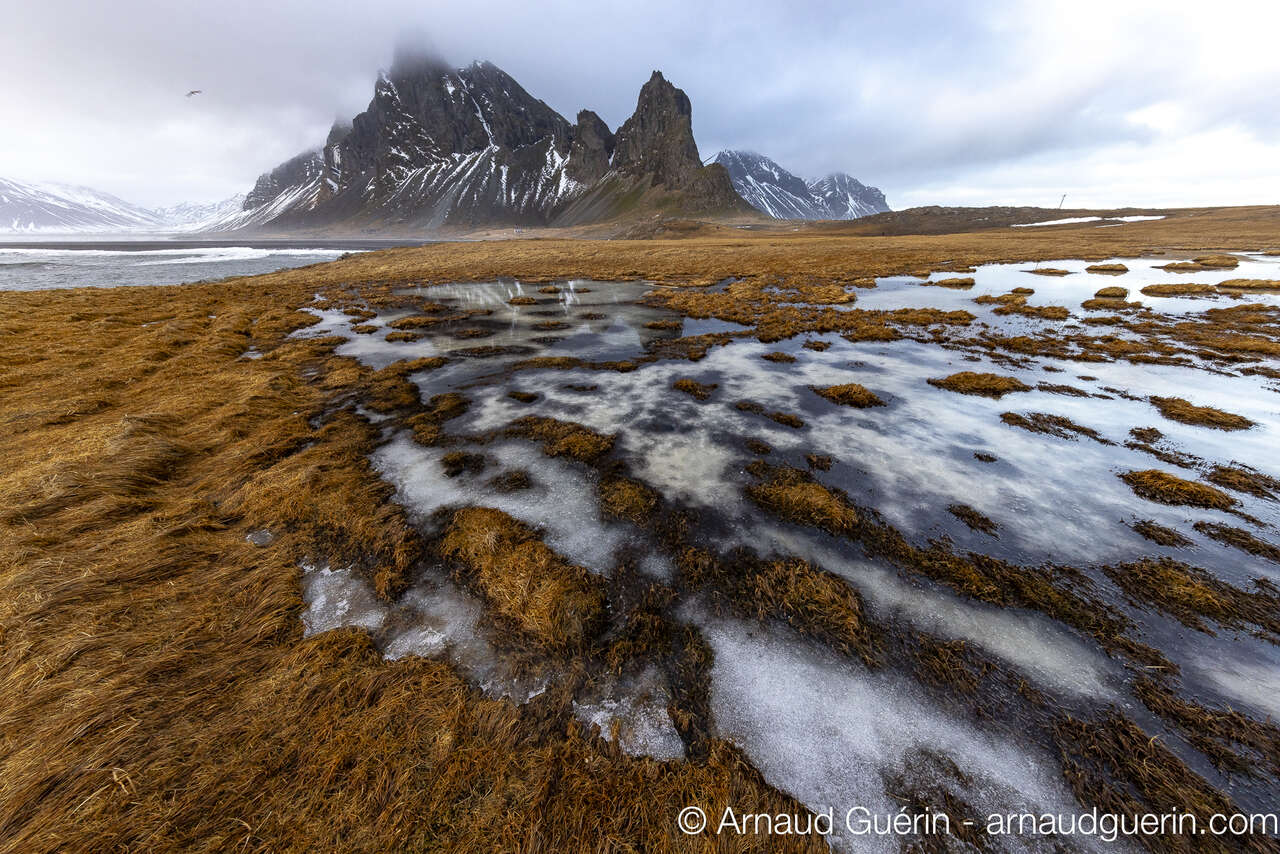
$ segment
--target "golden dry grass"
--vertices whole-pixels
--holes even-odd
[[[1145,286],[1140,289],[1141,293],[1148,296],[1157,296],[1166,297],[1211,294],[1216,293],[1217,289],[1214,285],[1194,283],[1175,283],[1173,284],[1156,284]]]
[[[919,284],[925,286],[934,286],[952,289],[968,289],[974,287],[975,281],[972,277],[955,277],[921,282]]]
[[[1119,263],[1108,263],[1106,264],[1100,264],[1090,265],[1085,268],[1087,272],[1098,274],[1119,275],[1129,272],[1129,268],[1125,264]]]
[[[460,577],[487,600],[492,610],[536,642],[556,651],[581,647],[603,623],[605,598],[600,578],[584,568],[569,563],[543,543],[529,527],[496,509],[472,506],[455,511],[440,542],[441,555],[460,566]]]
[[[706,384],[700,383],[690,378],[679,378],[673,382],[672,388],[690,395],[699,400],[708,400],[719,384]]]
[[[1118,286],[1108,286],[1100,289],[1095,292],[1094,297],[1100,299],[1126,299],[1129,292],[1127,288]]]
[[[658,494],[647,486],[637,481],[622,477],[610,477],[602,480],[599,486],[599,493],[602,510],[606,518],[625,519],[641,526],[649,525],[658,503]]]
[[[931,378],[927,380],[930,385],[950,391],[964,394],[998,398],[1010,393],[1031,391],[1031,387],[1016,378],[987,372],[978,372],[964,371],[941,378]]]
[[[769,787],[736,749],[711,737],[683,764],[632,758],[583,730],[554,698],[525,707],[485,698],[443,662],[415,658],[384,662],[365,633],[350,629],[302,638],[298,562],[320,558],[352,564],[386,596],[402,590],[427,548],[367,461],[379,434],[351,405],[358,401],[411,427],[420,440],[447,441],[447,420],[467,405],[461,395],[423,402],[409,375],[439,363],[373,371],[331,353],[335,340],[289,341],[285,335],[311,318],[295,311],[320,290],[338,307],[358,292],[370,305],[400,304],[397,286],[518,276],[531,283],[575,277],[698,285],[738,275],[748,283],[727,301],[700,307],[746,319],[760,337],[829,332],[860,340],[885,340],[970,323],[972,314],[931,310],[839,314],[819,298],[878,276],[1002,261],[1137,256],[1151,248],[1273,247],[1277,213],[1269,209],[1233,209],[1104,231],[1064,228],[1049,236],[1012,228],[958,235],[867,237],[865,224],[807,226],[796,235],[707,228],[686,239],[600,242],[559,239],[441,244],[355,255],[331,264],[205,286],[0,294],[0,500],[0,851],[25,852],[99,850],[707,851],[706,840],[681,836],[671,819],[687,803],[726,804],[767,812],[800,811],[798,803]],[[987,602],[1040,609],[1119,649],[1125,640],[1110,613],[1051,573],[907,545],[883,527],[866,524],[847,500],[816,484],[786,493],[776,505],[797,520],[856,533],[879,553]],[[847,588],[792,562],[755,572],[759,601],[811,603],[798,625],[817,626],[859,650],[871,631]],[[525,597],[490,570],[537,548],[521,532],[489,547],[489,533],[511,529],[499,518],[477,530],[454,530],[458,576],[492,602],[494,619],[522,620],[497,608]],[[1219,353],[1269,356],[1266,308],[1254,306],[1176,335]],[[515,428],[554,451],[600,462],[611,442],[584,428],[542,422]],[[1103,745],[1127,769],[1164,768],[1146,737],[1117,727],[1075,734]],[[820,840],[716,839],[713,850],[824,850]],[[770,281],[816,278],[787,297],[813,306],[768,302],[744,308]],[[554,639],[574,635],[552,611],[520,630]],[[1201,790],[1144,788],[1133,802],[1147,805]],[[264,527],[276,535],[269,547],[252,546],[245,536]],[[543,554],[532,563],[564,569],[556,556]],[[351,306],[348,316],[365,321],[375,312]],[[418,305],[414,317],[440,314]]]
[[[1173,505],[1184,505],[1224,510],[1234,507],[1237,502],[1227,494],[1214,487],[1181,478],[1163,471],[1153,469],[1126,472],[1118,476],[1140,497],[1156,502]]]
[[[885,406],[884,402],[875,394],[859,384],[853,383],[847,383],[823,387],[812,387],[813,391],[820,396],[836,404],[862,408]]]
[[[1160,397],[1154,396],[1149,399],[1164,418],[1182,423],[1207,427],[1225,431],[1244,430],[1255,426],[1254,422],[1242,416],[1211,407],[1195,405],[1185,399],[1176,397]]]

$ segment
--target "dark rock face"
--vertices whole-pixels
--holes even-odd
[[[614,167],[624,174],[652,174],[654,184],[662,184],[677,189],[685,188],[702,167],[692,132],[692,106],[686,94],[665,80],[659,71],[654,71],[649,81],[642,87],[634,114],[619,128],[614,159]]]
[[[577,117],[577,123],[571,133],[572,140],[570,145],[568,170],[571,177],[580,183],[589,184],[599,180],[609,171],[615,149],[616,139],[605,123],[591,110],[581,110]]]
[[[727,169],[735,189],[747,202],[760,211],[779,219],[850,219],[890,211],[884,196],[877,188],[865,186],[847,174],[836,173],[815,181],[808,182],[784,169],[769,158],[753,152],[737,151],[724,151],[717,155],[716,162]]]
[[[259,178],[239,217],[227,223],[228,228],[263,226],[286,228],[339,225],[366,227],[401,224],[429,228],[450,225],[580,223],[618,216],[638,186],[680,194],[679,210],[747,210],[722,169],[702,167],[692,134],[691,107],[687,96],[656,72],[641,91],[636,111],[614,135],[596,113],[584,109],[572,125],[496,66],[485,62],[454,70],[430,55],[401,52],[377,82],[370,105],[349,124],[335,124],[322,151],[302,154]]]

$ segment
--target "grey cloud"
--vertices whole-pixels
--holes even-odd
[[[87,183],[149,205],[216,198],[247,189],[259,173],[323,139],[330,122],[364,108],[378,67],[389,65],[394,45],[407,36],[430,43],[454,64],[489,58],[566,117],[590,107],[615,127],[631,112],[640,85],[656,67],[688,92],[694,105],[695,132],[705,157],[726,146],[759,150],[804,176],[844,170],[885,189],[892,203],[935,191],[939,203],[1029,201],[1043,184],[1068,185],[1103,204],[1110,189],[1098,165],[1104,151],[1150,150],[1150,161],[1179,164],[1197,193],[1236,193],[1250,169],[1269,169],[1246,158],[1280,155],[1280,119],[1269,102],[1280,81],[1280,64],[1261,59],[1256,33],[1275,32],[1280,14],[1267,7],[1224,0],[1215,18],[1228,22],[1250,12],[1250,26],[1214,29],[1191,4],[1057,0],[1049,2],[781,3],[758,0],[649,3],[483,0],[463,4],[393,0],[354,4],[332,0],[182,4],[152,0],[66,0],[14,8],[0,37],[0,112],[17,132],[0,135],[0,175]],[[1186,140],[1227,127],[1237,129],[1240,148],[1228,180]],[[1143,190],[1141,157],[1134,157],[1138,204],[1198,202],[1153,175]],[[1133,115],[1151,108],[1170,126],[1135,121]],[[205,90],[197,99],[181,97],[191,87]],[[1280,185],[1252,184],[1280,196]]]

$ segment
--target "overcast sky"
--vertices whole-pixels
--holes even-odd
[[[1280,203],[1280,2],[1228,0],[1040,0],[1036,2],[822,2],[651,0],[572,2],[561,0],[364,0],[225,0],[197,3],[186,0],[6,0],[0,32],[0,177],[86,184],[148,206],[219,199],[248,189],[258,174],[322,140],[333,119],[358,113],[371,97],[373,80],[406,32],[424,33],[456,65],[489,58],[571,121],[579,108],[592,108],[614,128],[632,112],[639,87],[655,67],[690,94],[696,136],[704,158],[726,147],[759,150],[805,178],[840,170],[882,188],[895,209],[924,204],[1020,204],[1086,206]]]

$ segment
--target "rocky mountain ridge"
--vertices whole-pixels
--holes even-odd
[[[751,213],[720,166],[702,166],[692,131],[692,109],[688,97],[656,71],[641,89],[635,112],[614,133],[593,111],[583,109],[572,124],[493,64],[481,61],[457,70],[426,54],[400,53],[389,71],[380,74],[368,107],[348,124],[335,124],[322,148],[297,155],[259,178],[239,213],[221,222],[220,229],[296,230],[300,229],[465,228],[489,225],[574,225],[607,220],[655,208],[677,213]]]

